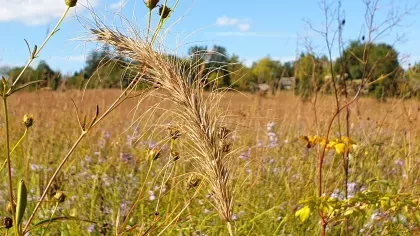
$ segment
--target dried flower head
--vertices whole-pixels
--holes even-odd
[[[179,138],[181,134],[179,129],[177,128],[179,127],[172,126],[168,128],[170,137],[174,140]]]
[[[5,217],[3,221],[3,224],[4,228],[9,229],[13,227],[13,222],[12,218],[8,217]]]
[[[145,0],[144,2],[147,7],[151,10],[155,8],[157,5],[159,1],[160,0]]]
[[[193,174],[189,176],[188,181],[188,189],[195,188],[199,186],[201,182],[201,178],[197,175],[195,174]]]
[[[173,150],[170,152],[171,159],[174,161],[177,161],[180,157],[178,152]]]
[[[76,6],[78,0],[65,0],[65,4],[69,7],[73,7]]]
[[[148,158],[149,160],[153,160],[153,161],[158,159],[160,155],[160,149],[159,149],[156,147],[153,148],[148,150],[148,154],[147,152]]]
[[[62,191],[57,191],[55,195],[54,194],[54,198],[57,202],[61,203],[65,201],[66,197],[65,193]]]
[[[172,10],[169,7],[165,6],[161,6],[159,9],[159,15],[160,15],[162,19],[166,19],[170,14]]]
[[[22,121],[26,128],[28,128],[32,126],[34,121],[33,117],[30,115],[25,114]]]

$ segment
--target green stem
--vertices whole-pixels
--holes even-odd
[[[9,121],[7,103],[7,97],[3,95],[3,102],[4,114],[6,130],[6,156],[8,172],[8,181],[9,199],[12,205],[12,207],[14,202],[13,193],[12,171],[10,156],[10,152],[9,127]],[[14,207],[13,206],[12,209],[12,213],[13,227],[16,235],[20,235],[18,233],[18,226],[16,222],[15,211]]]
[[[10,152],[10,156],[11,155],[21,142],[23,140],[27,133],[28,128],[26,128],[24,133],[23,135],[15,145]],[[0,172],[1,172],[8,161],[7,158],[3,163],[1,167],[0,168]]]
[[[147,33],[146,38],[146,42],[149,36],[151,27],[152,11],[153,10],[149,9],[148,22]]]
[[[227,224],[227,226],[229,233],[230,236],[234,236],[235,235],[233,230],[232,227],[231,223],[228,221]]]
[[[126,224],[127,224],[130,217],[129,217],[132,213],[140,201],[141,199],[142,194],[144,190],[145,184],[147,181],[148,177],[150,174],[154,161],[152,160],[151,159],[150,163],[146,176],[145,180],[144,180],[141,188],[137,197],[136,201],[129,210],[129,211],[126,216],[121,226],[120,225],[120,230],[117,229],[117,232],[122,232],[123,229],[124,231]]]
[[[50,225],[52,219],[55,214],[56,210],[57,210],[58,206],[59,203],[57,202],[53,211],[51,215],[48,223],[46,227],[41,236],[42,236],[47,232]]]
[[[14,82],[9,90],[9,92],[11,91],[12,87],[14,87],[19,79],[21,78],[23,74],[33,61],[39,54],[53,35],[57,32],[59,27],[67,15],[71,7],[67,7],[67,8],[57,23],[53,29],[49,34],[40,47],[36,51],[32,52],[32,55],[30,55],[30,58],[25,66]]]
[[[41,196],[36,205],[30,217],[23,230],[24,234],[28,232],[27,230],[35,215],[43,201],[47,194],[49,189],[57,175],[60,171],[69,158],[83,138],[84,138],[87,133],[88,132],[82,132],[82,133],[79,137],[75,142],[62,161],[55,171]]]

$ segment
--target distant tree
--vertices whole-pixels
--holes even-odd
[[[309,54],[301,54],[300,58],[295,62],[294,69],[294,74],[297,81],[296,92],[304,99],[309,99],[312,94],[320,89],[324,82],[325,70],[325,63],[322,59],[318,58],[313,55],[308,53]]]
[[[256,78],[251,71],[252,70],[248,68],[241,63],[238,56],[234,54],[229,58],[229,63],[228,68],[227,68],[230,74],[230,78],[232,83],[232,87],[236,89],[245,91],[250,89],[252,85],[257,83],[257,79]]]
[[[206,67],[207,73],[217,72],[218,76],[218,80],[217,83],[218,87],[227,87],[231,85],[231,80],[229,72],[227,69],[229,60],[226,48],[221,46],[215,45],[214,45],[209,55],[209,60]]]
[[[371,81],[377,80],[382,75],[392,74],[378,83],[374,83],[369,89],[369,91],[373,91],[385,93],[392,95],[397,92],[398,88],[397,78],[395,72],[397,72],[400,68],[397,51],[390,45],[383,43],[376,44],[374,43],[366,44],[359,41],[352,41],[343,53],[342,58],[337,59],[335,66],[335,71],[339,74],[347,73],[349,75],[348,79],[362,79],[363,74],[365,73],[365,78]],[[364,63],[362,63],[364,55],[368,55],[366,59],[368,61],[366,69]],[[375,88],[379,86],[384,88]]]

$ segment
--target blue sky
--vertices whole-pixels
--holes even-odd
[[[308,27],[308,21],[314,28],[322,29],[325,19],[318,0],[267,0],[263,1],[217,0],[180,0],[180,3],[168,23],[178,22],[170,29],[166,43],[169,51],[173,50],[179,46],[178,54],[185,55],[189,46],[197,44],[211,46],[215,44],[226,47],[229,54],[235,53],[248,65],[265,56],[284,62],[294,59],[298,53],[306,50],[305,38],[310,42],[316,53],[326,53],[325,39]],[[45,60],[54,69],[66,74],[83,68],[86,55],[98,45],[76,40],[87,33],[75,17],[89,17],[89,11],[85,9],[87,2],[108,23],[119,22],[114,13],[122,14],[141,28],[145,28],[147,12],[142,0],[79,0],[80,4],[65,21],[59,31],[41,54],[38,60]],[[0,67],[24,65],[28,57],[28,52],[24,39],[32,45],[41,43],[64,10],[64,0],[0,0],[0,28],[2,33],[0,39]],[[410,62],[420,61],[420,26],[419,7],[412,10],[392,33],[377,41],[394,44],[397,38],[404,34],[403,40],[396,43],[395,47],[405,59],[406,65]],[[359,38],[366,33],[364,18],[364,6],[361,0],[342,0],[342,7],[346,21],[343,36],[345,41]],[[401,12],[405,10],[406,6],[411,7],[420,2],[419,0],[396,0],[393,5],[389,0],[381,0],[378,6],[377,23],[382,22],[391,9]],[[176,0],[168,0],[169,6],[173,5]],[[157,18],[157,11],[152,15]]]

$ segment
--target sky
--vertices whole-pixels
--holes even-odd
[[[211,49],[213,44],[225,47],[229,55],[236,54],[244,64],[249,65],[266,56],[285,62],[293,60],[310,46],[314,52],[320,55],[327,54],[326,39],[318,31],[325,31],[325,16],[321,0],[267,0],[263,1],[241,0],[180,0],[166,27],[168,33],[165,42],[167,50],[180,56],[186,56],[189,47],[195,45],[204,45]],[[79,0],[77,7],[72,9],[70,16],[66,18],[58,31],[35,62],[35,66],[41,60],[45,60],[54,70],[58,70],[65,74],[71,74],[83,68],[87,55],[93,50],[97,49],[100,45],[82,40],[87,34],[87,20],[91,19],[92,10],[108,25],[122,26],[126,20],[139,29],[145,29],[147,24],[147,9],[142,0]],[[0,0],[0,66],[24,66],[29,56],[28,49],[24,40],[26,39],[31,46],[40,45],[48,33],[54,26],[66,7],[63,0]],[[386,24],[380,24],[391,14],[404,15],[397,28],[375,41],[394,45],[402,59],[403,67],[420,60],[420,5],[420,0],[379,0],[375,21],[379,29],[386,27]],[[343,40],[345,44],[352,40],[358,39],[367,34],[365,18],[365,7],[362,0],[341,0],[341,14],[345,21],[343,32]],[[331,12],[338,7],[338,0],[325,0],[330,7]],[[156,26],[158,16],[156,8],[153,14],[152,28]],[[334,58],[338,56],[337,43],[332,48]],[[337,20],[332,20],[331,31],[337,28]],[[176,0],[168,0],[168,6],[174,6]],[[410,14],[403,14],[408,8]]]

